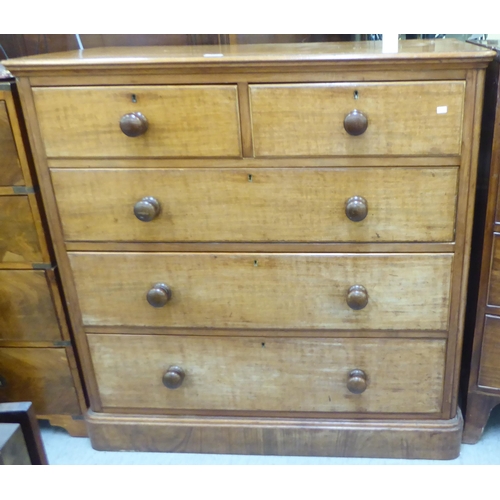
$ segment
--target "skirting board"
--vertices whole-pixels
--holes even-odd
[[[268,455],[313,456],[424,459],[453,459],[459,456],[463,425],[460,410],[455,418],[447,420],[326,420],[253,418],[237,417],[150,416],[98,413],[88,410],[86,421],[93,449],[104,451],[133,451]]]

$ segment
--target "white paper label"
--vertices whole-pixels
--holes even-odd
[[[210,54],[208,53],[203,55],[205,57],[223,57],[223,54],[219,53]]]
[[[447,106],[438,106],[437,109],[437,114],[446,114],[447,112]]]

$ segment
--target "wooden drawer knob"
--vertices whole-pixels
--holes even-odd
[[[160,212],[161,207],[159,202],[155,198],[151,197],[144,197],[143,199],[137,202],[134,206],[134,214],[139,221],[147,222],[151,221],[157,217]]]
[[[366,199],[360,196],[353,196],[347,200],[345,210],[346,216],[352,221],[357,222],[361,221],[367,217],[368,211],[368,205]]]
[[[363,134],[366,130],[368,126],[368,120],[366,116],[361,112],[355,109],[346,116],[344,120],[344,127],[347,133],[353,136],[357,136]]]
[[[170,389],[175,389],[181,386],[185,377],[185,372],[181,367],[177,366],[170,366],[164,375],[162,380],[164,385]]]
[[[142,113],[138,112],[133,112],[135,113],[130,113],[123,116],[120,121],[120,128],[124,134],[130,137],[136,137],[141,135],[145,133],[148,129],[148,120]]]
[[[366,390],[367,386],[367,379],[366,375],[364,371],[359,369],[353,369],[349,374],[347,383],[347,387],[350,392],[354,394],[361,394]]]
[[[151,288],[147,294],[147,300],[150,305],[154,307],[159,308],[165,306],[171,298],[172,294],[171,289],[166,285],[162,283],[157,283]]]
[[[365,287],[361,285],[354,285],[349,288],[346,300],[349,307],[354,310],[359,310],[364,308],[368,303],[368,293]]]

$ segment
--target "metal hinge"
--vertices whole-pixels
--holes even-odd
[[[13,186],[13,190],[14,194],[33,194],[37,192],[39,188],[34,187],[20,186]]]
[[[54,270],[56,266],[50,263],[32,263],[32,269],[37,270]]]
[[[71,341],[54,341],[53,343],[54,347],[71,347]]]

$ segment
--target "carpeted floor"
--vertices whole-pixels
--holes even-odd
[[[257,456],[241,455],[217,455],[195,454],[160,453],[124,452],[102,452],[92,449],[89,439],[83,438],[72,438],[63,429],[51,426],[45,422],[41,422],[42,436],[50,464],[55,465],[184,465],[202,465],[206,464],[225,465],[285,465],[289,464],[300,465],[330,465],[343,464],[362,465],[366,464],[415,465],[448,465],[452,464],[469,465],[500,465],[500,405],[493,411],[482,438],[477,445],[462,445],[461,456],[451,461],[409,460],[379,459],[337,458]]]

